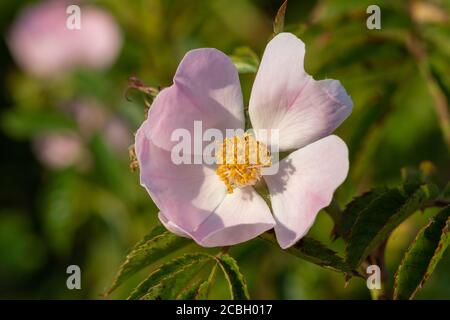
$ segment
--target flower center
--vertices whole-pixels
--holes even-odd
[[[217,166],[216,172],[227,188],[228,193],[232,193],[234,188],[257,184],[261,177],[261,169],[264,167],[270,167],[272,164],[270,152],[265,144],[256,140],[252,135],[246,133],[242,136],[234,136],[230,138],[226,138],[218,146],[215,154]]]

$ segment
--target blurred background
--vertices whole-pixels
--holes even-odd
[[[63,299],[100,299],[128,251],[156,222],[157,209],[138,181],[138,174],[129,171],[128,147],[133,143],[133,133],[144,119],[145,106],[141,95],[132,92],[126,99],[128,77],[135,76],[152,86],[168,86],[180,60],[188,50],[200,47],[215,47],[243,62],[260,56],[272,34],[272,22],[282,1],[258,0],[197,0],[193,1],[167,0],[25,1],[0,1],[0,60],[0,142],[1,152],[0,183],[0,298]],[[438,183],[444,184],[450,180],[450,130],[449,115],[450,83],[450,0],[389,1],[359,0],[299,1],[290,0],[288,5],[285,30],[295,33],[306,43],[306,70],[317,79],[332,78],[340,80],[354,101],[354,112],[337,132],[349,145],[351,166],[349,176],[335,196],[342,206],[353,197],[375,186],[394,185],[400,182],[401,167],[417,166],[426,159],[435,165]],[[232,255],[237,259],[248,282],[251,296],[256,299],[369,299],[370,295],[363,280],[354,279],[346,287],[343,276],[296,258],[257,239],[230,249]],[[435,211],[427,210],[413,216],[397,229],[388,242],[387,263],[392,275],[415,234]],[[450,299],[450,256],[447,254],[417,299]],[[321,212],[310,234],[343,254],[343,241],[330,242],[332,220]],[[67,5],[76,3],[81,6],[81,30],[71,31],[65,28]],[[66,286],[66,267],[72,264],[80,265],[82,273],[82,290],[68,290]],[[367,6],[377,4],[381,9],[381,30],[367,30]],[[123,298],[147,273],[146,269],[108,298]],[[251,69],[240,75],[247,104],[254,75]],[[213,298],[228,298],[224,281],[220,277],[212,293]]]

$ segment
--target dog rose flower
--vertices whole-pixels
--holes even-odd
[[[200,245],[207,247],[232,245],[249,240],[274,227],[281,248],[288,248],[304,236],[312,225],[318,212],[331,202],[334,191],[346,178],[348,171],[348,151],[344,142],[335,135],[329,135],[351,114],[352,101],[338,80],[315,80],[304,71],[305,44],[291,33],[281,33],[271,40],[266,48],[252,89],[249,106],[249,114],[252,126],[256,133],[261,129],[279,131],[279,139],[277,147],[280,151],[293,151],[278,163],[279,169],[275,175],[265,175],[265,170],[272,165],[268,147],[271,142],[262,137],[245,134],[226,138],[220,146],[230,146],[245,159],[256,151],[268,156],[259,159],[257,164],[246,162],[237,164],[218,148],[216,154],[217,161],[216,165],[198,164],[174,164],[171,158],[171,150],[177,143],[170,138],[175,129],[183,128],[194,136],[194,121],[202,121],[203,130],[214,128],[222,131],[224,138],[226,129],[243,129],[245,125],[243,102],[238,73],[228,57],[217,49],[198,49],[187,52],[176,72],[173,85],[161,91],[153,102],[147,118],[136,133],[135,149],[140,168],[140,180],[160,210],[159,219],[171,231],[181,236],[190,237]],[[263,179],[269,190],[272,210],[254,188]],[[254,145],[252,149],[241,147],[246,144]],[[195,156],[198,151],[194,147],[191,155]]]

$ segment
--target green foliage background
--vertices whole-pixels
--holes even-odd
[[[254,75],[254,63],[261,54],[273,31],[272,23],[281,2],[266,0],[198,0],[192,1],[170,0],[90,0],[110,12],[120,24],[125,41],[119,59],[107,73],[79,70],[57,82],[42,82],[21,72],[14,63],[3,39],[0,45],[1,117],[0,142],[1,149],[0,186],[0,298],[18,298],[99,299],[112,282],[115,274],[129,249],[155,225],[157,209],[138,182],[138,174],[129,172],[128,152],[115,152],[100,129],[83,142],[90,163],[85,167],[74,166],[60,170],[46,169],[36,159],[30,141],[43,132],[77,132],[81,130],[73,119],[61,110],[61,105],[81,97],[96,101],[111,114],[125,121],[129,127],[129,142],[133,142],[133,134],[144,118],[144,104],[139,94],[132,94],[129,102],[124,95],[128,77],[134,74],[151,86],[168,86],[180,60],[188,50],[200,47],[215,47],[231,55],[244,66],[241,81],[247,102]],[[288,5],[285,30],[295,33],[306,43],[306,70],[317,79],[332,78],[340,80],[354,100],[354,112],[337,132],[349,145],[351,163],[349,176],[336,195],[337,202],[343,206],[353,198],[375,187],[399,185],[401,167],[418,167],[424,160],[433,162],[436,184],[445,185],[450,179],[450,128],[438,111],[448,107],[450,96],[450,0],[415,1],[363,0],[291,1]],[[257,299],[367,299],[371,296],[361,279],[352,279],[347,286],[343,276],[292,256],[259,239],[232,248],[230,254],[238,261],[241,272],[245,275],[250,296]],[[432,207],[407,219],[391,235],[386,248],[387,267],[393,276],[405,252],[419,231],[438,210]],[[417,294],[417,299],[450,299],[450,254],[443,257],[424,289]],[[342,238],[331,242],[332,218],[321,212],[309,235],[339,252],[345,252]],[[1,1],[0,29],[5,36],[17,13],[31,1]],[[80,265],[82,272],[82,290],[67,290],[65,269],[70,264]],[[376,2],[382,9],[382,30],[366,29],[366,8]],[[149,274],[148,268],[133,277],[108,298],[126,298],[131,290]],[[437,8],[446,19],[418,19],[418,2]],[[218,276],[210,298],[229,298],[224,277]],[[189,245],[182,252],[194,252],[197,246]]]

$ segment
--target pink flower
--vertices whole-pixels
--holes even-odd
[[[8,44],[14,58],[20,67],[31,74],[43,77],[48,77],[61,74],[80,67],[95,69],[104,69],[110,66],[116,59],[121,48],[122,40],[119,28],[112,17],[101,9],[90,7],[81,7],[81,29],[69,30],[65,24],[69,16],[66,12],[69,1],[53,0],[48,0],[30,7],[23,11],[13,25],[8,38]]]
[[[63,110],[69,113],[70,116],[74,118],[78,126],[80,135],[86,140],[89,140],[94,133],[102,132],[109,146],[118,154],[128,156],[127,150],[132,142],[133,138],[128,125],[125,120],[107,110],[108,109],[92,99],[86,98],[84,99],[79,99],[66,105]]]
[[[37,136],[33,141],[33,148],[36,155],[42,164],[52,169],[60,169],[79,164],[84,156],[84,150],[82,141],[79,136],[73,133],[53,133],[51,134],[45,134]]]
[[[329,205],[335,190],[346,178],[348,171],[348,151],[344,142],[335,135],[329,135],[351,114],[352,101],[338,80],[315,80],[305,72],[303,63],[305,52],[304,43],[292,34],[284,33],[278,35],[267,45],[253,86],[249,106],[250,121],[254,129],[275,129],[279,131],[279,151],[294,151],[279,162],[279,171],[274,175],[263,176],[265,168],[245,165],[239,169],[226,165],[209,166],[202,164],[174,164],[171,160],[171,150],[177,142],[171,141],[171,134],[175,129],[184,128],[193,133],[194,121],[202,120],[203,129],[214,128],[221,130],[244,128],[245,121],[241,89],[237,72],[231,61],[226,55],[215,49],[199,49],[188,52],[180,64],[174,78],[174,85],[160,92],[149,111],[148,117],[137,132],[135,146],[140,168],[141,184],[145,187],[160,210],[159,218],[168,229],[179,235],[191,238],[201,245],[207,247],[232,245],[251,239],[274,227],[280,247],[288,248],[304,236],[312,225],[319,210]],[[272,213],[268,205],[252,186],[264,180],[270,193]],[[268,145],[268,141],[259,141],[260,145]],[[234,142],[243,137],[236,137]]]

